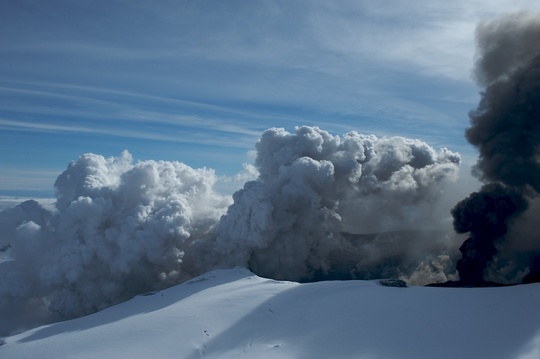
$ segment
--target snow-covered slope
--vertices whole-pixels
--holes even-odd
[[[419,287],[398,288],[381,286],[377,281],[339,281],[302,284],[261,278],[244,269],[231,270],[217,270],[166,290],[136,297],[129,301],[86,317],[37,328],[5,339],[5,344],[0,347],[0,358],[130,358],[311,358],[458,358],[462,359],[495,358],[540,359],[540,284],[495,288],[441,288]]]

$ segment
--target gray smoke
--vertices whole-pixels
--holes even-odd
[[[463,258],[457,265],[462,281],[471,282],[480,280],[478,271],[483,274],[481,280],[489,279],[504,282],[513,281],[518,272],[525,272],[530,263],[521,263],[511,244],[517,239],[507,236],[507,226],[525,211],[526,203],[532,201],[540,189],[540,45],[540,15],[523,12],[505,16],[490,22],[480,24],[477,29],[478,59],[476,65],[476,77],[479,83],[486,86],[477,109],[470,113],[471,126],[466,132],[466,139],[479,149],[479,159],[473,171],[476,176],[486,183],[497,183],[497,185],[487,185],[478,193],[459,203],[453,211],[455,227],[458,232],[471,231],[471,236],[462,247]],[[470,231],[459,225],[464,219],[475,221],[461,213],[477,213],[478,209],[466,207],[477,207],[480,197],[485,204],[484,216],[490,217],[488,221],[482,215],[475,217],[478,222],[470,225]],[[505,248],[504,252],[496,250],[497,246]],[[540,244],[536,244],[534,251],[540,250]],[[530,239],[538,243],[538,238]],[[508,271],[509,265],[514,270]]]
[[[520,215],[527,209],[528,203],[520,193],[497,183],[484,185],[481,190],[473,193],[465,199],[459,202],[452,210],[454,230],[459,233],[470,233],[470,237],[459,247],[463,257],[457,262],[457,269],[462,283],[472,285],[484,282],[484,274],[497,252],[496,243],[505,237],[512,220]]]
[[[442,200],[448,195],[448,185],[457,179],[460,156],[446,149],[436,151],[423,141],[398,137],[384,138],[352,132],[338,137],[316,127],[299,127],[292,133],[277,128],[266,130],[256,145],[258,180],[248,182],[230,198],[214,190],[218,179],[211,169],[194,169],[180,162],[148,161],[134,163],[127,151],[115,159],[87,153],[71,164],[56,180],[57,200],[55,211],[48,211],[32,200],[0,213],[0,336],[55,320],[85,315],[122,301],[140,293],[165,288],[217,267],[246,266],[259,275],[280,279],[302,280],[397,277],[419,285],[456,279],[455,264],[459,252],[445,222],[449,209]],[[461,248],[462,258],[457,265],[462,281],[493,280],[511,282],[534,279],[540,271],[540,243],[535,226],[540,209],[536,196],[540,189],[539,147],[540,97],[539,16],[521,13],[479,25],[477,33],[478,45],[477,80],[486,87],[477,110],[470,113],[471,125],[466,137],[481,153],[475,172],[487,185],[458,204],[453,211],[455,230],[471,235]]]
[[[314,127],[299,127],[292,134],[282,129],[268,129],[257,144],[256,167],[260,174],[258,180],[249,182],[231,198],[218,194],[215,188],[218,179],[212,170],[191,168],[180,162],[148,161],[134,163],[127,151],[115,159],[87,153],[71,164],[56,180],[57,201],[55,211],[48,211],[34,201],[25,202],[14,208],[0,211],[0,279],[0,336],[55,320],[71,318],[94,312],[142,293],[168,287],[214,268],[245,266],[262,275],[279,279],[312,280],[330,278],[374,278],[395,276],[419,284],[453,279],[452,261],[457,248],[450,248],[451,240],[445,236],[447,209],[441,202],[447,185],[457,179],[459,155],[445,149],[437,152],[422,141],[398,137],[378,138],[353,132],[340,137]]]
[[[421,262],[437,263],[444,260],[436,256],[442,253],[444,233],[402,232],[414,229],[441,229],[443,212],[438,211],[441,193],[449,181],[456,180],[460,156],[445,149],[436,152],[424,142],[399,137],[379,138],[352,132],[342,137],[332,135],[315,127],[299,127],[292,134],[280,129],[268,129],[257,144],[256,165],[260,173],[259,180],[248,183],[234,195],[234,202],[218,225],[216,239],[211,244],[216,263],[228,260],[232,264],[247,266],[260,275],[289,280],[312,280],[318,278],[379,278],[383,276],[404,276],[408,279],[419,274],[413,274]],[[427,266],[438,272],[435,264]]]
[[[479,149],[479,160],[476,169],[477,175],[486,182],[500,182],[506,185],[524,190],[531,186],[536,192],[540,192],[540,166],[538,161],[540,138],[540,14],[519,13],[506,16],[488,23],[481,24],[477,30],[478,59],[476,71],[477,77],[487,84],[478,108],[470,113],[471,127],[465,132],[469,142]]]
[[[91,313],[130,298],[136,294],[164,288],[183,281],[197,274],[183,260],[193,238],[202,237],[218,220],[230,203],[229,199],[214,192],[213,188],[216,178],[212,170],[195,170],[179,162],[146,161],[133,164],[130,154],[125,151],[120,157],[106,159],[99,155],[87,154],[70,164],[65,172],[60,175],[55,184],[58,199],[56,213],[48,212],[33,201],[25,202],[15,208],[0,212],[0,223],[4,224],[1,242],[8,258],[0,263],[0,335],[53,320],[71,318]]]
[[[538,13],[532,13],[523,11],[518,13],[508,14],[497,19],[480,23],[477,27],[476,32],[476,38],[477,48],[475,68],[475,78],[480,85],[486,87],[497,80],[506,78],[515,71],[526,64],[540,53],[540,44],[539,40],[540,32],[540,17]]]

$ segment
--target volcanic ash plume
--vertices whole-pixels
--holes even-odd
[[[257,144],[256,166],[260,174],[259,179],[247,183],[232,198],[218,194],[214,189],[217,178],[212,170],[193,169],[180,162],[146,161],[135,163],[127,152],[114,159],[88,153],[71,163],[56,181],[57,201],[54,213],[44,209],[35,201],[27,201],[12,209],[1,211],[0,270],[0,336],[54,320],[81,316],[120,302],[138,294],[171,286],[214,268],[244,266],[261,275],[278,279],[311,280],[330,278],[375,278],[395,276],[418,282],[447,280],[451,274],[451,257],[445,253],[447,241],[437,232],[420,233],[411,229],[439,229],[446,224],[447,208],[436,209],[446,184],[456,179],[460,156],[445,149],[436,152],[424,142],[399,137],[379,138],[352,132],[342,137],[311,127],[300,127],[292,134],[282,129],[268,129]]]
[[[528,204],[520,193],[499,184],[490,184],[482,187],[479,192],[475,192],[457,204],[452,210],[454,230],[459,233],[465,233],[470,232],[470,238],[466,240],[460,248],[463,257],[457,262],[457,267],[461,280],[466,284],[474,284],[484,281],[484,271],[492,260],[497,251],[495,242],[505,237],[511,220],[524,212]]]
[[[478,58],[476,65],[476,77],[479,83],[487,86],[477,109],[470,113],[471,126],[466,132],[467,140],[479,149],[479,160],[473,171],[476,176],[487,183],[498,183],[498,185],[488,185],[458,204],[453,211],[455,228],[459,232],[471,232],[471,238],[462,246],[463,258],[458,264],[461,280],[466,282],[483,281],[488,276],[492,279],[505,282],[510,279],[503,273],[501,265],[511,263],[515,268],[513,275],[524,269],[516,258],[507,258],[512,252],[512,238],[506,235],[509,223],[526,211],[526,201],[531,201],[540,190],[540,165],[539,161],[540,127],[540,16],[526,13],[510,14],[488,23],[481,23],[477,29]],[[496,246],[504,246],[506,251],[497,253]],[[464,227],[461,222],[471,222]],[[482,270],[490,267],[488,273]]]
[[[246,183],[243,189],[234,194],[234,203],[218,225],[215,241],[211,246],[215,263],[247,266],[258,274],[274,278],[293,280],[312,280],[316,278],[378,278],[386,276],[411,276],[422,260],[429,259],[435,246],[440,254],[436,236],[432,233],[421,239],[418,232],[404,233],[414,229],[441,229],[444,210],[437,210],[441,193],[448,182],[456,180],[460,156],[445,149],[436,152],[424,142],[399,137],[379,138],[352,132],[342,137],[332,135],[315,127],[299,127],[292,134],[282,129],[268,129],[257,144],[256,165],[260,173],[259,180]],[[393,232],[384,236],[375,234]]]
[[[58,178],[55,185],[58,199],[56,213],[50,213],[33,201],[25,202],[15,208],[0,212],[0,223],[4,224],[1,242],[8,260],[0,262],[0,335],[56,319],[65,319],[91,313],[144,292],[165,288],[197,275],[185,262],[184,256],[193,238],[202,237],[218,220],[230,203],[229,199],[214,192],[215,174],[207,169],[195,170],[181,163],[148,161],[132,164],[130,153],[124,152],[120,157],[107,159],[95,154],[85,154],[70,165]]]
[[[465,133],[469,142],[479,149],[479,160],[476,170],[477,175],[486,182],[500,182],[508,186],[523,190],[530,186],[537,192],[540,192],[540,165],[538,161],[540,138],[540,14],[533,16],[523,13],[507,16],[489,23],[482,24],[477,28],[478,56],[476,73],[478,78],[488,85],[484,92],[478,108],[470,114],[471,126]]]

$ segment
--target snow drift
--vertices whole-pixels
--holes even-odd
[[[498,288],[440,288],[418,287],[400,288],[380,286],[377,281],[329,281],[303,284],[271,280],[256,276],[244,269],[213,271],[169,289],[143,296],[138,296],[129,301],[85,317],[37,328],[6,339],[0,350],[1,358],[18,359],[39,356],[45,358],[115,358],[184,358],[188,359],[211,358],[318,358],[451,359],[459,358],[520,359],[537,359],[540,353],[540,313],[537,309],[540,283]]]

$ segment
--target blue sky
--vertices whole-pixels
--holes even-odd
[[[283,127],[290,131],[299,125],[315,125],[339,135],[353,130],[380,136],[397,135],[422,139],[435,147],[447,147],[462,154],[468,164],[473,162],[476,152],[464,141],[463,132],[468,125],[467,112],[476,106],[480,89],[472,80],[471,72],[474,61],[474,31],[477,23],[511,11],[540,9],[538,1],[481,1],[247,1],[49,1],[5,0],[0,3],[0,194],[27,193],[53,193],[53,182],[69,163],[87,152],[116,157],[125,148],[138,160],[179,160],[193,167],[213,167],[219,175],[233,176],[252,160],[252,149],[263,130],[272,127]]]

